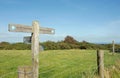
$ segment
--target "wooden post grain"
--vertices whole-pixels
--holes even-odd
[[[97,61],[98,73],[100,77],[100,78],[104,78],[104,51],[102,50],[97,50]]]
[[[32,25],[33,27],[32,40],[32,54],[33,68],[33,78],[38,78],[39,76],[39,25],[38,21],[33,21]]]

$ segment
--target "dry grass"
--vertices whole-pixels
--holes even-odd
[[[116,61],[115,65],[114,65],[110,68],[108,69],[107,67],[104,72],[105,72],[104,75],[105,73],[105,78],[120,78],[120,60],[118,60],[119,61]]]

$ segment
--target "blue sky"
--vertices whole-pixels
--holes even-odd
[[[32,25],[32,21],[37,20],[38,20],[41,26],[45,27],[54,28],[56,31],[55,35],[40,35],[40,41],[43,41],[41,42],[48,40],[57,41],[62,40],[68,35],[73,36],[76,40],[81,41],[85,40],[89,42],[94,42],[98,43],[105,42],[105,43],[112,42],[112,40],[115,40],[115,42],[120,43],[120,0],[0,0],[0,43],[1,41],[16,42],[22,42],[24,36],[30,36],[30,33],[24,33],[12,32],[8,32],[8,24],[13,23],[18,24],[29,25],[31,26]]]

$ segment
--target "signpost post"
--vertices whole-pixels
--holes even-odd
[[[47,28],[41,27],[40,26],[38,21],[33,21],[32,26],[23,25],[19,24],[9,24],[8,29],[10,32],[21,32],[32,33],[31,41],[32,41],[31,47],[32,51],[32,66],[33,78],[38,78],[39,76],[39,34],[55,34],[55,30],[51,28]],[[28,37],[24,38],[26,40],[28,39],[26,38]],[[29,39],[27,40],[29,41],[31,40]]]

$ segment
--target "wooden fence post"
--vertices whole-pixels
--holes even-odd
[[[40,30],[38,21],[33,21],[33,25],[32,23],[33,28],[32,41],[32,48],[31,46],[32,51],[32,55],[33,69],[33,78],[38,78],[39,76],[39,28]]]
[[[112,42],[112,51],[114,55],[115,52],[115,48],[114,39]]]
[[[32,75],[33,75],[32,68],[31,66],[20,66],[22,67],[18,67],[18,78],[33,78]]]
[[[100,78],[104,78],[104,51],[102,50],[97,50],[97,61],[98,73],[100,77]]]

